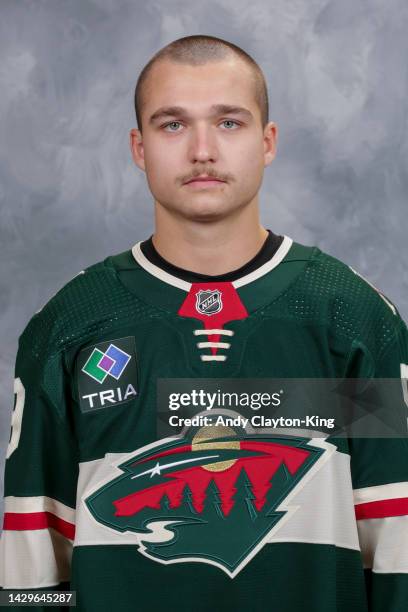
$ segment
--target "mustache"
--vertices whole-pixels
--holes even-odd
[[[218,180],[222,181],[227,182],[232,178],[228,175],[229,176],[217,174],[213,173],[215,172],[202,170],[183,178],[182,182],[185,183],[194,179],[200,176],[201,175],[206,175],[210,178],[213,178],[214,180]]]

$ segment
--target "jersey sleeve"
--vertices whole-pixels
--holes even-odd
[[[364,567],[370,612],[402,612],[408,610],[408,443],[407,436],[401,435],[393,437],[356,439],[350,440],[351,450],[351,466],[356,518],[360,545]],[[408,412],[407,378],[408,366],[408,331],[406,325],[396,312],[395,325],[390,342],[377,359],[371,355],[372,369],[372,377],[386,379],[400,379],[396,386],[397,394],[392,393],[390,402],[385,386],[383,400],[390,404],[389,408]],[[400,406],[394,406],[394,402],[399,402]]]
[[[62,353],[56,349],[50,353],[49,343],[39,339],[40,328],[30,325],[20,337],[15,366],[14,395],[14,407],[12,411],[10,437],[6,455],[4,486],[4,520],[0,543],[0,588],[5,589],[20,589],[69,590],[70,567],[75,529],[75,504],[78,473],[77,447],[72,419],[70,414],[69,387]]]

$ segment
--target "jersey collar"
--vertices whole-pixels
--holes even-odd
[[[131,249],[133,257],[140,266],[147,272],[158,279],[172,286],[180,289],[189,292],[193,284],[183,280],[176,276],[171,274],[149,261],[143,253],[140,247],[142,241],[138,241]],[[237,289],[246,285],[260,278],[269,272],[274,268],[282,261],[289,251],[292,245],[293,241],[290,237],[283,235],[283,240],[281,244],[270,260],[265,263],[255,270],[231,282],[232,286]]]

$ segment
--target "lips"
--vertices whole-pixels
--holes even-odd
[[[207,176],[208,177],[197,177],[186,182],[186,184],[188,184],[194,182],[226,182],[215,177],[211,177]]]

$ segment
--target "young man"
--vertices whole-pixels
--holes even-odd
[[[342,378],[407,378],[408,332],[394,305],[346,265],[315,247],[303,246],[260,225],[258,202],[264,167],[271,163],[276,153],[277,126],[268,120],[268,102],[263,74],[252,59],[236,46],[212,37],[192,36],[173,42],[158,53],[141,72],[135,94],[138,129],[131,129],[130,144],[135,164],[145,171],[155,206],[154,236],[81,272],[35,314],[20,337],[16,363],[15,400],[5,474],[5,514],[2,538],[0,581],[4,589],[73,589],[80,612],[107,611],[267,610],[321,612],[402,612],[408,605],[408,445],[405,437],[342,439],[239,425],[187,424],[179,436],[161,435],[158,420],[159,387],[166,379],[187,379],[226,379],[238,383],[245,379]],[[215,406],[215,414],[237,416],[237,412]],[[404,405],[403,384],[396,402]]]

